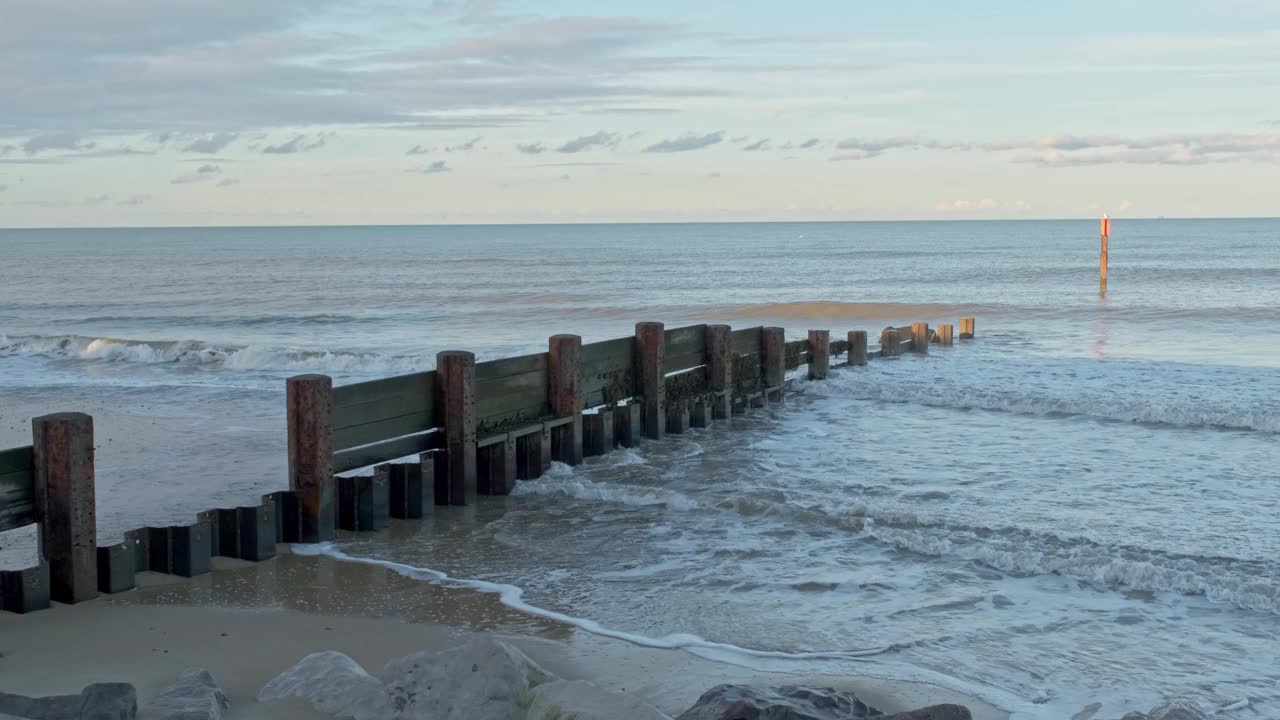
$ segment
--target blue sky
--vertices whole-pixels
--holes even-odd
[[[1196,0],[1035,3],[988,2],[505,2],[501,0],[100,0],[6,0],[0,6],[0,195],[0,226],[895,219],[1126,216],[1280,216],[1280,2]]]

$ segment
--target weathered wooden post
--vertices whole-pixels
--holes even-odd
[[[881,357],[891,357],[899,355],[899,345],[900,343],[897,330],[893,327],[889,326],[882,331],[880,339],[881,351]]]
[[[963,317],[960,319],[959,338],[963,340],[967,339],[971,339],[975,337],[975,319],[972,317]]]
[[[325,542],[333,539],[335,522],[332,437],[334,403],[331,378],[324,375],[309,374],[289,378],[287,382],[287,404],[290,489],[296,494],[298,518],[298,542],[305,543]]]
[[[710,402],[712,419],[726,419],[732,415],[733,361],[731,330],[729,325],[708,325],[705,332],[705,353],[707,361],[708,383],[709,389],[713,396]]]
[[[58,413],[32,419],[33,438],[35,505],[39,526],[40,553],[49,564],[49,593],[52,600],[65,603],[75,603],[95,598],[97,594],[97,545],[95,507],[93,419],[84,413]]]
[[[614,437],[615,421],[613,408],[601,407],[595,413],[583,415],[584,435],[584,456],[597,456],[606,454],[613,450],[615,442]]]
[[[946,323],[948,324],[940,324],[938,328],[938,338],[940,346],[953,346],[953,334],[954,330],[952,324]]]
[[[828,373],[830,364],[830,338],[828,330],[809,330],[808,335],[810,358],[808,369],[808,378],[813,379],[825,379]]]
[[[613,438],[616,445],[626,448],[636,447],[639,443],[640,431],[643,424],[642,411],[642,405],[638,402],[633,400],[627,404],[615,408],[613,412],[614,426],[614,433]]]
[[[638,356],[636,365],[639,373],[639,389],[642,396],[642,433],[644,437],[652,439],[662,439],[665,433],[666,416],[665,399],[665,375],[664,371],[665,349],[665,328],[662,322],[640,322],[635,325],[636,350]]]
[[[865,366],[867,362],[867,335],[866,331],[859,330],[848,332],[848,350],[847,361],[849,365],[858,366]]]
[[[914,322],[911,327],[913,343],[912,348],[913,353],[924,354],[928,352],[930,341],[929,325],[925,322]]]
[[[430,511],[433,504],[434,472],[434,457],[432,452],[420,453],[416,461],[411,463],[391,463],[389,497],[391,517],[399,519],[416,519],[421,518]]]
[[[549,341],[548,371],[549,383],[549,398],[552,412],[559,417],[573,417],[572,422],[554,429],[552,436],[555,459],[570,465],[582,464],[583,457],[583,429],[582,412],[583,406],[581,356],[582,339],[579,335],[559,334],[551,337]]]
[[[765,327],[762,331],[762,345],[765,385],[765,393],[770,401],[782,401],[782,387],[785,377],[785,329],[778,327]]]
[[[466,505],[477,492],[475,386],[475,359],[473,353],[462,351],[444,351],[437,354],[437,393],[436,406],[442,420],[445,437],[445,448],[436,458],[437,488],[437,504]],[[445,491],[443,499],[439,490]]]

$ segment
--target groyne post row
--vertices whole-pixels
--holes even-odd
[[[83,413],[61,413],[33,419],[33,445],[0,451],[0,532],[38,523],[40,563],[36,567],[0,572],[0,610],[26,612],[132,589],[137,571],[152,571],[189,577],[209,572],[214,555],[258,562],[275,556],[277,543],[330,541],[338,530],[378,530],[392,519],[422,518],[435,506],[466,505],[481,495],[507,495],[518,480],[539,478],[555,460],[575,466],[588,457],[711,424],[782,399],[786,372],[807,364],[808,378],[821,381],[832,371],[832,357],[844,354],[846,367],[953,344],[954,328],[947,323],[934,331],[925,323],[883,329],[878,350],[869,351],[866,331],[850,331],[845,339],[831,341],[829,330],[810,330],[806,339],[786,342],[783,328],[759,327],[735,330],[725,325],[698,325],[668,330],[662,323],[641,322],[632,336],[584,345],[578,335],[551,336],[547,352],[477,363],[472,352],[439,352],[435,370],[337,387],[324,375],[301,375],[287,380],[289,490],[264,495],[259,505],[215,509],[200,513],[190,525],[131,529],[122,543],[99,547],[96,536],[93,419]],[[959,338],[974,338],[974,318],[961,318]]]

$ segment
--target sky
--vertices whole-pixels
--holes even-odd
[[[1280,2],[1276,0],[971,0],[626,1],[360,0],[0,0],[0,227],[1032,218],[1280,216]]]

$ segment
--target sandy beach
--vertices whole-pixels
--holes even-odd
[[[851,677],[798,676],[763,673],[704,660],[679,650],[657,650],[593,635],[570,626],[516,612],[499,603],[496,596],[413,581],[379,567],[287,554],[257,565],[217,558],[215,572],[189,580],[148,573],[138,575],[142,585],[132,592],[22,616],[0,613],[0,690],[31,695],[75,693],[92,682],[133,682],[142,704],[159,693],[185,668],[206,667],[222,684],[233,705],[229,717],[239,720],[265,718],[309,719],[326,717],[298,701],[258,705],[254,697],[264,684],[310,652],[338,649],[374,672],[391,659],[426,649],[439,649],[463,643],[472,632],[491,632],[511,641],[547,669],[567,679],[588,679],[609,690],[635,694],[673,716],[690,706],[702,692],[719,683],[770,685],[806,683],[850,689],[866,702],[889,713],[947,701],[967,705],[979,720],[998,720],[1008,715],[981,702],[935,686]]]

